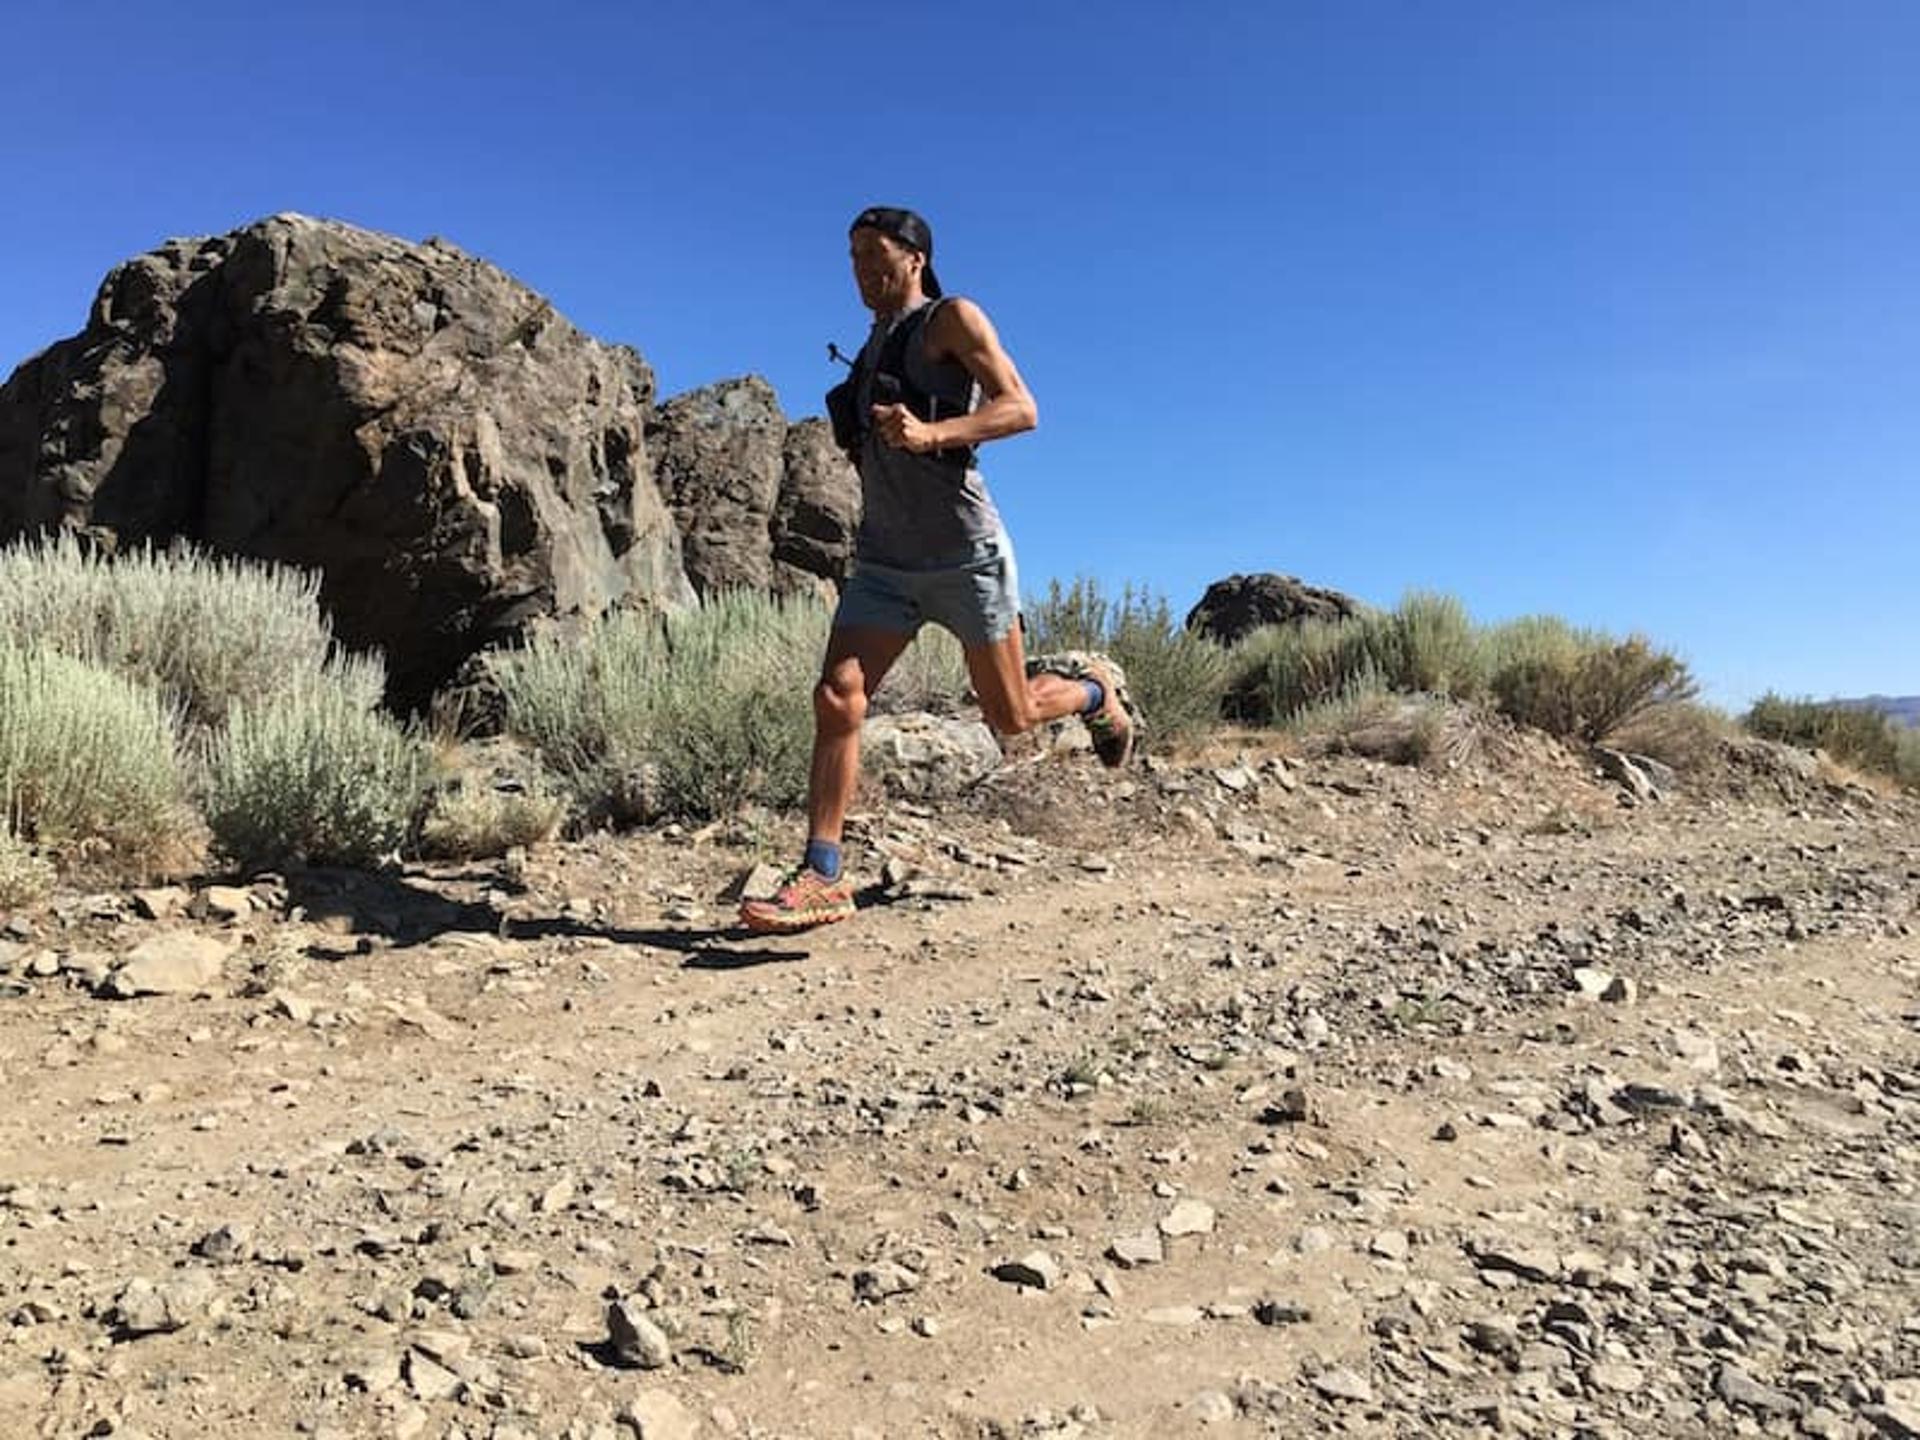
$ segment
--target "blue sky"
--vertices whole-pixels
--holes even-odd
[[[1793,693],[1920,693],[1920,8],[1900,0],[1433,3],[786,5],[116,4],[69,1],[9,6],[0,160],[10,180],[0,281],[0,372],[79,325],[106,269],[170,236],[219,232],[281,209],[327,215],[418,239],[437,233],[519,275],[591,333],[639,347],[670,392],[750,370],[769,377],[792,415],[818,411],[829,338],[851,348],[865,330],[844,258],[846,221],[866,203],[907,204],[931,218],[943,281],[985,304],[1040,401],[1042,428],[986,453],[1030,589],[1051,575],[1146,581],[1183,609],[1227,572],[1279,569],[1387,604],[1411,587],[1455,592],[1484,620],[1542,610],[1671,644],[1729,706],[1770,687]]]

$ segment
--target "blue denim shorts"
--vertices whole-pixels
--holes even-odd
[[[996,643],[1011,632],[1020,614],[1017,568],[1010,540],[1002,533],[980,542],[969,556],[951,567],[935,569],[906,569],[858,557],[839,599],[833,628],[869,627],[912,636],[928,621],[944,626],[967,647]]]

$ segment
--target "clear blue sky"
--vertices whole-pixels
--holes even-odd
[[[769,377],[791,414],[817,412],[830,337],[849,347],[865,330],[845,262],[846,221],[867,202],[909,204],[930,216],[944,282],[986,305],[1039,399],[1042,428],[987,452],[1030,590],[1050,575],[1146,580],[1184,609],[1219,575],[1274,568],[1388,603],[1412,587],[1453,591],[1485,620],[1541,610],[1672,644],[1726,705],[1773,686],[1794,693],[1920,692],[1920,14],[1910,0],[1516,0],[1512,3],[1024,4],[395,4],[65,3],[10,5],[0,111],[6,250],[0,273],[0,371],[78,327],[106,268],[173,235],[215,233],[282,209],[336,217],[417,239],[438,233],[516,273],[592,334],[638,346],[670,392],[750,370]]]

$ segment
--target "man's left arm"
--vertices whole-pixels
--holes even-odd
[[[924,336],[930,358],[951,360],[960,363],[980,386],[983,402],[971,414],[923,422],[900,404],[874,407],[874,422],[885,442],[916,453],[975,445],[1031,430],[1037,425],[1037,405],[984,311],[971,301],[956,297],[940,307]]]

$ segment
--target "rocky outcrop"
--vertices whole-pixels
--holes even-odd
[[[85,331],[28,362],[0,391],[0,534],[60,524],[108,533],[119,545],[184,538],[216,551],[318,569],[336,631],[348,645],[384,649],[397,702],[421,701],[472,651],[542,614],[594,613],[618,602],[674,606],[691,600],[673,519],[653,485],[643,437],[655,380],[639,354],[585,337],[524,284],[440,241],[417,245],[343,225],[283,214],[215,239],[173,242],[115,268],[101,288]]]
[[[815,576],[839,583],[848,575],[860,512],[858,474],[833,442],[830,426],[820,418],[808,418],[791,425],[786,434],[782,484],[774,521],[773,557],[776,586],[782,589],[800,589]]]
[[[855,471],[832,444],[830,430],[818,419],[789,426],[770,385],[755,375],[700,388],[665,402],[647,429],[661,490],[672,508],[683,539],[685,567],[695,590],[704,595],[728,588],[769,589],[789,594],[845,578],[858,512],[858,485]]]
[[[1363,610],[1361,603],[1340,592],[1303,583],[1295,577],[1270,573],[1234,575],[1213,583],[1185,620],[1187,629],[1231,645],[1253,631],[1266,625],[1352,618]]]
[[[519,281],[437,239],[419,245],[341,224],[282,214],[214,239],[173,241],[110,272],[83,331],[26,362],[0,389],[0,540],[63,525],[118,546],[185,540],[217,553],[282,562],[321,572],[323,600],[344,643],[386,652],[392,701],[410,707],[422,703],[474,654],[546,620],[596,615],[615,605],[674,608],[724,584],[795,590],[844,576],[858,494],[852,471],[806,424],[789,427],[766,383],[753,378],[696,392],[656,410],[652,371],[636,351],[592,340]]]

